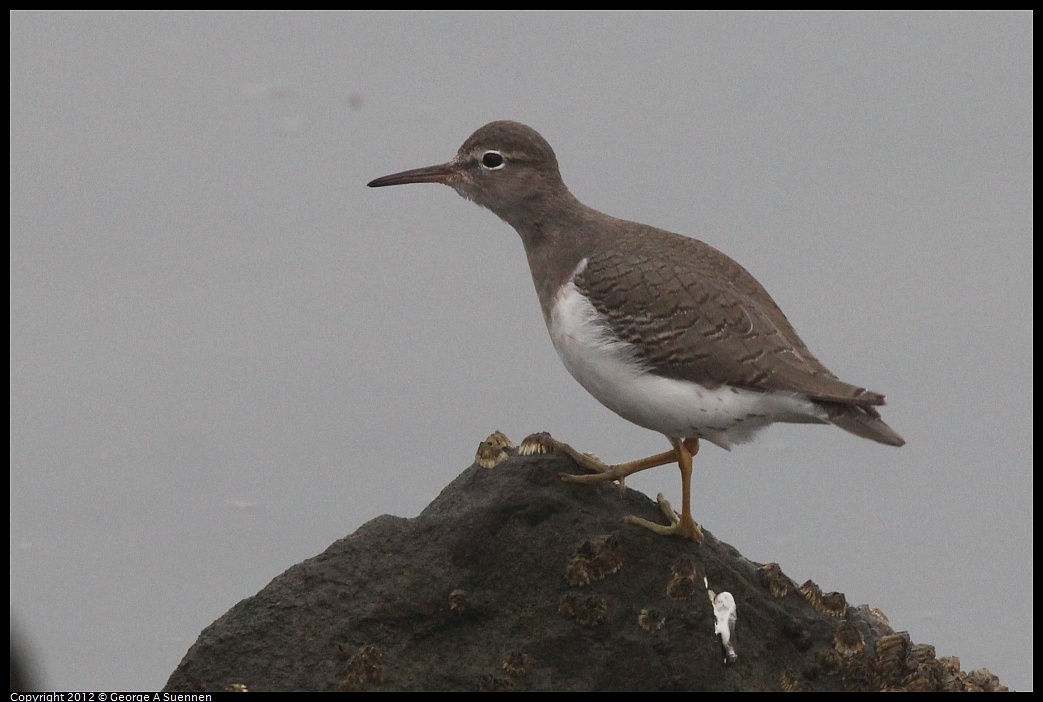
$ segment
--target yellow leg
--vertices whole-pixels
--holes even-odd
[[[528,436],[519,447],[520,453],[527,454],[542,452],[562,453],[573,459],[579,466],[593,473],[589,475],[562,474],[562,481],[589,484],[618,480],[622,490],[625,477],[637,472],[676,461],[681,471],[683,504],[680,519],[673,511],[669,503],[659,494],[658,501],[660,508],[671,523],[668,527],[633,516],[627,516],[626,522],[642,526],[660,534],[681,536],[701,543],[703,539],[702,531],[692,518],[690,505],[692,458],[699,450],[699,441],[695,437],[681,441],[670,439],[675,446],[672,450],[641,459],[621,464],[609,465],[590,455],[581,453],[570,446],[553,438],[549,434],[542,433]]]
[[[682,442],[674,442],[676,460],[680,468],[682,480],[682,511],[679,519],[661,493],[656,497],[660,508],[671,523],[668,527],[633,516],[626,517],[626,522],[647,528],[661,535],[676,535],[701,543],[703,539],[702,530],[692,517],[690,504],[691,492],[692,457],[698,452],[699,446],[698,439],[687,439]]]

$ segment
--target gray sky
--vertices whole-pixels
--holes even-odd
[[[582,201],[603,211],[704,239],[739,261],[766,286],[819,358],[843,379],[888,394],[884,417],[909,443],[897,451],[821,426],[775,426],[729,453],[708,445],[696,459],[693,508],[698,522],[747,556],[884,610],[894,627],[1020,689],[1032,689],[1032,361],[1032,14],[583,14],[13,13],[11,28],[11,610],[49,689],[149,689],[161,686],[203,627],[287,569],[382,513],[413,517],[471,461],[479,440],[499,428],[515,440],[540,429],[615,463],[666,449],[665,439],[613,416],[569,378],[548,340],[518,237],[506,224],[439,185],[365,189],[374,176],[448,160],[471,131],[493,119],[513,118],[537,128],[556,149],[565,181]],[[628,480],[630,487],[679,499],[678,471],[667,466]]]

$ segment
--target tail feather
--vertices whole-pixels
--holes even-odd
[[[860,437],[873,440],[880,443],[897,447],[906,444],[905,440],[882,420],[878,411],[871,406],[849,405],[830,403],[820,403],[826,408],[829,421],[835,425],[847,431]]]

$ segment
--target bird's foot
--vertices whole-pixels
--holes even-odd
[[[625,491],[625,477],[629,474],[620,470],[625,464],[610,466],[592,454],[580,452],[567,444],[555,439],[547,432],[540,432],[529,435],[519,444],[518,451],[519,455],[529,455],[541,453],[556,453],[568,456],[583,469],[591,473],[590,475],[561,474],[561,479],[566,482],[591,484],[614,480],[618,480],[621,494]]]
[[[646,528],[660,535],[673,536],[679,536],[699,543],[703,543],[704,537],[701,528],[689,515],[682,514],[680,517],[675,513],[670,504],[660,492],[657,496],[657,503],[670,523],[669,527],[631,515],[624,518],[624,522]]]

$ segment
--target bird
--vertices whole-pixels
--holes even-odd
[[[465,198],[495,213],[519,234],[551,341],[567,371],[599,402],[628,421],[664,435],[672,446],[668,451],[626,463],[609,465],[545,434],[532,435],[521,447],[570,455],[586,473],[561,475],[563,480],[579,483],[621,482],[635,472],[676,462],[683,478],[680,516],[660,494],[658,501],[668,525],[630,515],[625,520],[658,533],[703,542],[703,533],[691,513],[692,458],[704,440],[726,449],[750,441],[758,431],[775,422],[832,424],[857,436],[894,447],[906,441],[883,421],[877,407],[885,404],[885,395],[839,380],[810,351],[764,287],[740,264],[702,241],[643,224],[615,218],[581,203],[565,186],[553,148],[535,129],[511,120],[487,123],[467,138],[450,162],[381,176],[367,184],[372,188],[415,183],[444,183]]]

